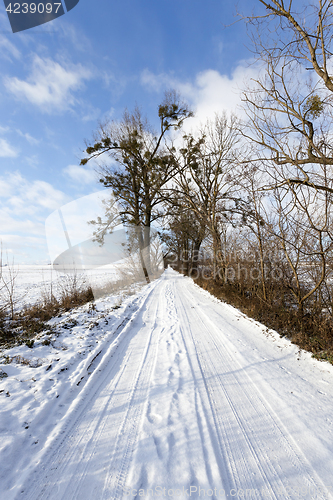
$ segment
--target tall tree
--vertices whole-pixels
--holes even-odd
[[[178,173],[179,167],[175,160],[169,134],[171,130],[176,130],[182,127],[184,120],[193,115],[186,103],[182,102],[178,94],[174,90],[165,94],[164,100],[158,108],[158,116],[160,124],[160,128],[158,133],[153,130],[138,107],[131,113],[126,110],[120,122],[111,121],[100,126],[94,138],[94,144],[86,148],[87,157],[81,160],[81,164],[85,164],[92,159],[108,156],[114,161],[111,166],[103,164],[99,167],[100,181],[105,187],[111,187],[120,208],[120,215],[124,224],[135,226],[140,252],[140,256],[146,279],[149,283],[149,260],[150,230],[152,222],[161,217],[161,203],[164,198],[166,185]]]

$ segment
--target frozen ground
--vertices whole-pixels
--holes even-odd
[[[95,310],[86,306],[54,320],[55,332],[47,346],[41,337],[33,349],[21,346],[4,353],[0,369],[8,375],[0,380],[0,499],[106,500],[128,498],[219,498],[284,499],[315,498],[324,500],[333,498],[333,366],[318,361],[230,306],[219,302],[187,279],[168,269],[163,276],[120,304],[118,297],[97,301]]]

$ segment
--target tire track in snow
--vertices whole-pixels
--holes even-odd
[[[160,312],[159,321],[168,328],[163,328],[157,340],[158,351],[155,356],[154,363],[148,390],[146,411],[142,422],[141,437],[141,442],[149,439],[160,463],[164,463],[167,470],[175,439],[172,433],[168,434],[164,436],[160,436],[156,430],[163,419],[159,412],[158,401],[156,401],[155,392],[159,392],[161,384],[159,375],[162,361],[158,356],[163,352],[168,362],[167,376],[165,379],[165,387],[168,388],[173,384],[176,376],[172,363],[175,322],[177,321],[170,306],[171,293],[168,280],[164,279],[160,285],[159,295],[162,306]],[[144,463],[142,465],[142,448],[139,441],[136,451],[137,458],[132,465],[128,480],[128,484],[137,489],[150,487],[153,480],[154,471]],[[151,434],[147,438],[145,432],[148,427]],[[173,399],[170,406],[174,404]]]
[[[270,402],[259,372],[249,375],[241,357],[231,342],[232,327],[228,324],[228,331],[216,318],[224,319],[215,301],[205,298],[205,305],[200,304],[202,296],[189,280],[173,273],[168,273],[154,284],[131,319],[131,323],[124,324],[117,348],[100,362],[79,395],[80,401],[71,413],[61,435],[54,442],[43,458],[43,464],[27,479],[25,493],[16,497],[23,500],[116,500],[124,498],[124,489],[128,487],[147,489],[159,485],[171,488],[183,487],[224,488],[227,493],[233,488],[252,489],[268,487],[268,497],[256,492],[246,498],[297,499],[290,492],[301,476],[302,485],[323,487],[321,482],[288,430]],[[315,497],[321,500],[329,498],[326,493]],[[191,499],[201,499],[200,493],[192,494]]]
[[[137,349],[131,346],[135,333],[126,330],[135,328],[136,322],[142,323],[145,305],[149,312],[149,305],[153,298],[154,286],[131,319],[131,324],[124,324],[126,334],[121,340],[114,354],[108,359],[103,371],[99,374],[97,379],[77,410],[75,418],[63,432],[61,439],[57,441],[45,460],[42,470],[38,468],[35,473],[34,482],[31,488],[31,481],[19,498],[30,499],[57,499],[94,498],[95,493],[99,499],[103,487],[102,482],[109,465],[111,457],[120,457],[123,450],[112,449],[111,454],[105,445],[99,446],[101,441],[105,442],[105,437],[109,437],[113,444],[120,433],[119,429],[124,425],[123,414],[114,410],[120,407],[128,407],[131,403],[131,398],[133,391],[128,390],[128,366],[137,364],[135,359],[141,359],[143,350],[146,355],[152,333],[150,328],[146,328],[146,340],[142,346],[143,337]],[[98,467],[97,475],[98,481],[94,480],[94,474],[89,469],[96,459],[91,460],[95,454],[103,457],[104,467]],[[136,373],[140,371],[142,364],[134,373],[130,373],[132,380],[137,381]],[[116,465],[115,472],[119,470]],[[70,481],[73,476],[75,481]]]
[[[222,487],[226,492],[231,491],[235,483],[235,472],[234,468],[229,466],[229,457],[224,449],[220,434],[217,430],[218,426],[216,416],[209,393],[208,388],[196,349],[195,342],[190,326],[190,320],[188,315],[182,298],[178,293],[176,309],[181,320],[181,332],[193,378],[195,381],[197,389],[197,396],[204,414],[205,425],[208,431],[209,438],[214,452],[214,458],[216,466],[219,472]],[[198,415],[198,409],[196,406],[197,419],[200,423],[201,419]],[[191,305],[189,311],[193,314],[193,308]],[[216,484],[212,483],[209,487],[214,488]],[[202,425],[200,428],[202,434]],[[213,475],[209,474],[210,478]]]
[[[138,447],[132,468],[128,483],[135,491],[153,489],[157,486],[163,486],[167,489],[198,487],[209,489],[212,485],[222,488],[214,450],[215,435],[210,431],[201,397],[191,364],[187,354],[177,312],[175,306],[175,286],[174,277],[165,285],[165,301],[166,315],[169,321],[165,339],[162,335],[160,341],[159,360],[148,397],[149,403],[148,421],[143,423],[144,446]],[[149,418],[153,411],[156,418]],[[192,491],[192,499],[196,497]]]
[[[127,475],[131,460],[132,453],[136,442],[143,413],[146,408],[147,395],[149,391],[150,382],[153,368],[156,362],[159,335],[164,331],[164,326],[160,326],[159,316],[160,300],[155,301],[152,315],[149,309],[149,304],[147,304],[147,319],[152,316],[151,322],[147,322],[147,328],[149,333],[144,353],[134,383],[132,384],[131,393],[125,417],[118,435],[115,447],[115,454],[114,459],[107,476],[101,497],[101,500],[107,500],[121,498],[124,492]],[[113,482],[113,478],[112,469],[117,471],[117,476]],[[158,292],[161,296],[162,290]],[[118,459],[121,454],[121,460]]]
[[[221,435],[220,443],[227,451],[227,463],[231,469],[234,483],[233,488],[247,490],[266,490],[270,498],[283,499],[295,498],[300,490],[306,492],[301,498],[313,498],[313,492],[321,492],[316,498],[326,499],[331,497],[316,473],[281,420],[257,388],[257,384],[246,371],[232,351],[233,347],[224,334],[222,329],[212,321],[206,308],[202,307],[198,311],[193,307],[191,317],[187,313],[189,303],[198,303],[194,296],[196,289],[187,287],[182,282],[178,293],[182,311],[187,317],[188,324],[196,325],[194,329],[189,328],[204,381],[216,380],[219,384],[207,384],[206,388],[209,395],[210,405],[215,416],[217,434]],[[213,347],[214,355],[208,355],[208,343]],[[201,329],[200,337],[204,337],[204,342],[196,340]],[[255,498],[262,498],[259,493]]]

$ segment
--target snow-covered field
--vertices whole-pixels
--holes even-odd
[[[70,280],[73,279],[73,274],[67,274],[63,272],[58,272],[50,265],[16,265],[14,264],[9,267],[2,267],[3,279],[10,283],[10,271],[15,279],[14,288],[14,295],[15,309],[19,310],[25,305],[32,305],[43,299],[43,297],[50,297],[52,293],[57,298],[61,296],[63,289],[70,285]],[[86,284],[91,284],[94,290],[107,284],[114,282],[120,278],[119,271],[115,266],[109,265],[90,271],[76,273],[76,278],[80,287]],[[6,290],[2,290],[3,300],[6,300]]]
[[[87,305],[53,320],[54,333],[37,341],[32,350],[23,345],[4,352],[0,361],[0,499],[104,500],[127,498],[184,498],[319,499],[333,499],[333,366],[312,359],[309,353],[299,352],[296,346],[203,291],[190,280],[169,269],[158,280],[144,287],[135,295],[123,298],[109,297],[96,301],[95,308]]]

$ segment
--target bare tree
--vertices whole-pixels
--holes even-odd
[[[320,0],[299,11],[294,10],[295,1],[291,0],[287,4],[282,0],[273,0],[269,2],[257,0],[265,9],[262,13],[248,17],[244,17],[251,29],[254,51],[264,69],[264,74],[256,79],[251,87],[245,90],[243,98],[249,120],[248,125],[244,130],[244,135],[257,145],[257,158],[271,161],[283,171],[276,185],[305,185],[314,189],[333,192],[332,184],[323,182],[317,175],[316,165],[333,165],[332,130],[332,104],[333,80],[330,62],[333,30],[333,16],[330,0]]]
[[[300,319],[304,314],[304,305],[320,288],[324,284],[327,277],[327,261],[332,252],[333,245],[332,232],[332,202],[330,193],[312,191],[308,186],[295,188],[275,190],[275,203],[278,219],[278,232],[275,233],[279,240],[290,272],[284,275],[284,281],[296,300]]]
[[[259,255],[261,284],[262,288],[262,298],[266,303],[268,298],[265,267],[266,253],[267,230],[266,228],[268,221],[267,213],[263,205],[263,193],[258,190],[258,185],[260,185],[260,179],[257,178],[258,169],[255,164],[250,164],[245,170],[242,183],[242,187],[247,194],[249,203],[251,207],[250,213],[248,213],[247,221],[247,225],[255,236],[256,240],[256,245]]]
[[[5,313],[10,312],[10,318],[14,320],[15,307],[19,301],[24,297],[22,296],[18,296],[17,291],[17,278],[19,271],[14,262],[14,258],[10,261],[7,253],[6,258],[6,262],[4,263],[2,255],[2,248],[1,246],[0,257],[1,270],[0,273],[0,312]],[[6,268],[3,272],[3,266]]]
[[[164,198],[163,190],[168,182],[177,174],[178,166],[174,160],[172,144],[168,148],[166,143],[168,134],[172,129],[179,129],[187,118],[193,115],[174,90],[166,93],[164,100],[158,109],[160,128],[158,134],[153,130],[137,107],[132,114],[126,110],[121,122],[112,121],[101,125],[95,137],[95,145],[87,147],[86,152],[88,156],[81,161],[82,165],[93,159],[97,159],[104,155],[111,157],[114,161],[112,166],[104,165],[99,168],[100,182],[106,187],[111,187],[119,207],[119,213],[123,223],[131,224],[142,230],[137,232],[139,242],[141,259],[146,278],[149,283],[149,273],[146,267],[149,263],[149,254],[145,259],[143,254],[150,244],[150,225],[161,216],[161,203]],[[99,238],[103,237],[103,231],[109,230],[107,222],[99,233]]]
[[[0,318],[2,315],[6,315],[7,310],[8,306],[7,302],[4,298],[3,292],[5,287],[3,281],[3,264],[4,266],[3,259],[3,255],[2,244],[1,242],[0,251]]]
[[[197,139],[190,135],[184,135],[184,145],[180,151],[182,157],[179,161],[184,165],[175,179],[178,191],[185,197],[187,204],[203,227],[206,227],[212,240],[213,254],[213,263],[216,277],[221,269],[223,280],[225,273],[224,252],[222,248],[225,226],[235,204],[243,202],[237,194],[236,170],[237,162],[236,148],[238,143],[237,120],[235,116],[227,117],[226,113],[215,116],[214,122],[208,121],[200,131]],[[194,250],[198,254],[203,237]]]

